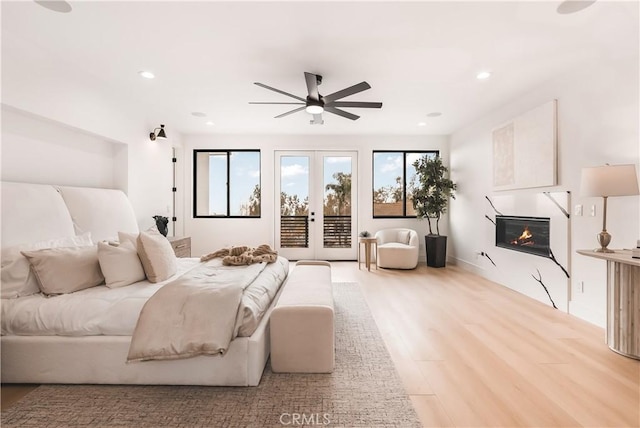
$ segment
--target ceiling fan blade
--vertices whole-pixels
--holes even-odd
[[[367,108],[382,108],[382,102],[367,102],[345,101],[335,101],[327,104],[330,106],[336,107]]]
[[[249,102],[249,104],[257,104],[264,105],[262,104],[281,105],[305,105],[305,103],[295,102]]]
[[[324,110],[340,116],[353,120],[357,120],[360,116],[353,114],[337,108],[330,106],[326,106],[325,104]]]
[[[294,95],[275,88],[266,85],[258,82],[254,82],[256,85],[276,92],[293,98],[303,102],[306,102],[306,100],[300,97]]]
[[[317,81],[317,77],[315,74],[304,72],[306,83],[307,88],[309,97],[314,100],[319,101],[319,97]]]
[[[314,114],[313,117],[313,121],[312,119],[311,124],[315,124],[322,125],[324,122],[321,114]]]
[[[305,106],[303,106],[290,111],[284,113],[277,116],[275,116],[275,118],[279,118],[292,114],[296,112],[301,111],[305,109]]]
[[[363,91],[372,88],[367,82],[362,82],[355,85],[325,96],[323,98],[326,103],[340,99]]]

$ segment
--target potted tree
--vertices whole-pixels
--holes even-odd
[[[444,175],[449,171],[443,164],[439,156],[430,157],[426,155],[412,163],[416,171],[416,175],[412,182],[412,203],[418,219],[427,218],[429,233],[425,238],[427,265],[431,267],[444,267],[446,263],[446,254],[447,236],[440,236],[439,225],[440,219],[447,209],[449,198],[455,199],[456,184]],[[435,219],[435,233],[434,235],[431,219]]]

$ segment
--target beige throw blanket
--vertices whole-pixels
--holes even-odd
[[[177,279],[163,286],[147,301],[142,310],[132,337],[127,362],[153,360],[186,358],[204,354],[224,354],[237,331],[235,327],[238,309],[244,289],[251,284],[265,267],[266,263],[240,267],[221,266],[220,260],[213,260],[186,273]]]
[[[277,252],[271,249],[269,245],[263,244],[255,248],[244,246],[232,247],[219,250],[201,257],[201,261],[207,261],[216,258],[223,258],[223,264],[226,266],[239,266],[265,262],[268,263],[274,263],[277,259]]]

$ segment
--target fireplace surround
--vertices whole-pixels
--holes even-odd
[[[496,215],[496,222],[495,245],[498,247],[544,257],[550,257],[550,217],[542,217],[510,216]]]

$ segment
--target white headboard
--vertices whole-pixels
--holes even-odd
[[[0,216],[2,249],[20,244],[59,238],[75,234],[70,214],[60,194],[53,186],[33,184],[2,182],[1,195],[1,218]]]
[[[39,241],[75,235],[90,231],[94,242],[109,239],[117,239],[117,231],[132,232],[139,232],[134,211],[126,195],[121,190],[57,186],[37,184],[2,182],[1,195],[2,202],[0,219],[2,232],[1,241],[2,248]]]

